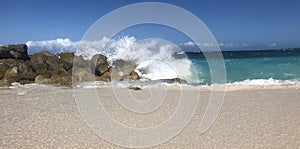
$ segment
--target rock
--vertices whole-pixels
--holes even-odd
[[[1,60],[0,61],[0,80],[3,78],[5,73],[9,67],[7,65],[5,61]]]
[[[74,58],[75,57],[74,52],[64,52],[59,54],[58,53],[59,58],[63,61],[70,64],[73,64]]]
[[[15,66],[15,67],[10,68],[6,71],[4,75],[4,79],[8,80],[13,80],[13,82],[16,82],[17,78],[16,80],[18,73],[18,67]],[[8,81],[10,82],[12,81]]]
[[[72,53],[70,52],[63,52],[65,53],[61,53],[57,56],[61,59],[62,63],[62,65],[65,70],[71,73],[73,65],[74,58],[75,56],[73,52]]]
[[[112,68],[109,68],[109,70],[100,76],[95,76],[95,80],[97,81],[110,82],[111,80],[111,78]]]
[[[9,85],[14,82],[17,82],[18,71],[16,66],[8,69],[6,70],[8,71],[6,71],[2,80],[6,83],[4,84],[9,84]]]
[[[161,80],[169,83],[187,83],[187,81],[183,79],[179,78],[174,78],[172,79],[163,79]]]
[[[53,84],[58,84],[62,85],[71,86],[72,84],[72,77],[68,74],[62,74],[58,75],[52,75],[50,79],[50,82],[48,83]]]
[[[12,45],[0,46],[0,59],[7,59],[11,58],[12,59],[23,60],[27,60],[29,59],[27,51],[27,45],[25,44],[15,44],[17,45]]]
[[[24,62],[18,62],[15,66],[8,69],[7,70],[4,75],[3,79],[8,81],[9,83],[18,82],[22,84],[33,83],[35,79],[35,75],[32,70],[30,66],[28,63],[23,61]]]
[[[90,68],[75,68],[77,69],[73,69],[73,73],[74,81],[77,81],[75,82],[80,81],[78,82],[87,81],[95,81],[95,75],[92,73]]]
[[[56,75],[58,74],[67,72],[63,66],[63,64],[61,60],[56,56],[47,51],[42,51],[31,56],[30,59],[30,63],[34,72],[38,75],[48,75],[46,74]]]
[[[129,75],[130,77],[130,79],[135,80],[136,80],[140,79],[140,75],[139,77],[138,73],[133,70],[134,71],[131,71]]]
[[[72,66],[74,55],[74,53],[62,53],[57,56],[50,53],[50,52],[46,51],[42,51],[42,52],[32,55],[30,59],[30,63],[34,72],[35,72],[37,76],[34,80],[38,83],[58,84],[63,85],[72,85]]]
[[[35,77],[35,82],[38,83],[53,84],[63,85],[70,86],[72,85],[72,77],[68,74],[61,74],[59,75],[54,75],[50,76],[50,77],[46,75],[47,76],[43,75],[39,75]]]
[[[137,86],[130,86],[127,88],[134,90],[142,90],[142,88]]]
[[[35,77],[35,82],[38,83],[45,83],[49,84],[51,81],[50,80],[50,76],[40,75],[39,75]]]
[[[32,83],[34,82],[35,74],[32,70],[32,69],[29,62],[27,61],[11,59],[1,59],[0,62],[0,79],[4,79],[2,80],[7,83],[4,84],[9,84],[15,82],[19,82],[22,84]]]
[[[111,75],[112,79],[113,80],[120,81],[126,79],[138,79],[140,78],[136,72],[133,70],[136,68],[136,64],[132,62],[128,62],[123,60],[117,60],[113,62],[113,66]]]
[[[7,80],[3,79],[4,80],[0,80],[0,87],[8,87],[12,84]]]
[[[96,76],[100,76],[102,75],[109,70],[109,65],[107,61],[107,57],[104,57],[106,56],[99,54],[97,54],[93,56],[91,60],[91,68],[94,72],[95,70],[95,74]]]
[[[30,56],[29,61],[13,59],[0,59],[0,86],[8,86],[15,82],[22,84],[33,83],[33,82],[40,83],[54,84],[67,85],[72,85],[73,81],[75,83],[83,81],[98,81],[109,82],[113,80],[120,81],[126,79],[131,79],[135,80],[140,78],[138,74],[134,71],[136,67],[135,63],[122,60],[118,60],[113,62],[113,67],[110,67],[105,56],[100,54],[94,55],[90,61],[84,60],[82,56],[77,56],[72,53],[61,53],[57,55],[54,55],[47,51],[43,51]],[[72,75],[74,79],[72,81]]]

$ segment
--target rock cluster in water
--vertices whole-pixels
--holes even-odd
[[[109,82],[113,80],[117,81],[128,80],[136,80],[140,79],[139,75],[135,71],[136,63],[122,60],[117,60],[109,64],[106,56],[99,54],[94,55],[91,60],[85,60],[82,56],[77,56],[73,53],[65,52],[67,53],[60,53],[55,55],[47,51],[43,51],[29,56],[27,52],[27,48],[26,44],[20,44],[16,45],[12,45],[0,46],[0,86],[10,86],[15,83],[23,84],[32,83],[37,83],[56,84],[70,86],[83,81],[98,81]],[[173,79],[166,79],[161,81],[172,82],[186,83],[185,79],[175,78]]]

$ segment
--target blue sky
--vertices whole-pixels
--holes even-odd
[[[164,1],[158,1],[159,2],[164,2],[176,5],[185,9],[196,15],[204,22],[214,35],[218,42],[225,46],[223,48],[250,49],[260,49],[290,47],[300,47],[300,0],[204,0],[182,0]],[[0,16],[1,20],[0,27],[0,44],[23,43],[30,40],[49,40],[59,38],[68,38],[74,41],[79,41],[89,27],[102,16],[120,7],[130,4],[145,1],[131,0],[110,1],[106,0],[102,1],[98,0],[91,1],[59,0],[28,0],[24,1],[14,0],[2,0],[0,7]],[[154,37],[163,38],[179,44],[188,42],[186,38],[181,38],[176,31],[165,27],[146,25],[142,26],[133,27],[120,33],[122,35],[130,34],[140,38]]]

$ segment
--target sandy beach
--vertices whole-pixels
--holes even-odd
[[[175,110],[178,104],[174,97],[179,97],[181,89],[190,94],[200,93],[197,108],[191,120],[185,128],[176,136],[170,140],[152,148],[300,148],[300,89],[299,85],[264,86],[248,86],[235,85],[226,87],[225,98],[220,112],[213,125],[203,134],[199,134],[197,129],[202,119],[205,110],[208,104],[211,92],[209,88],[185,87],[155,87],[157,88],[166,89],[166,95],[163,104],[156,110],[147,114],[137,114],[122,107],[115,98],[111,87],[105,87],[97,88],[96,90],[107,112],[112,118],[125,125],[137,128],[150,127],[161,123],[170,117]],[[73,93],[73,89],[69,88],[53,87],[23,87],[11,89],[0,88],[0,111],[1,115],[0,120],[0,148],[123,148],[106,141],[94,133],[87,125],[79,113],[76,104]],[[115,92],[128,91],[139,100],[143,100],[151,96],[147,89],[135,91],[127,89],[116,88]],[[123,136],[115,136],[122,138]]]

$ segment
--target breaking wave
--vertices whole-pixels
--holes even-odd
[[[192,63],[187,56],[179,58],[174,58],[174,53],[182,51],[178,46],[170,42],[160,39],[149,39],[137,41],[135,37],[124,36],[124,37],[117,39],[110,39],[105,37],[99,41],[78,41],[74,42],[67,38],[65,39],[61,39],[42,41],[29,41],[26,43],[29,48],[29,51],[31,54],[43,50],[47,50],[54,53],[63,52],[75,52],[76,55],[80,55],[87,59],[91,59],[92,56],[96,54],[102,54],[107,57],[109,62],[120,59],[133,62],[137,65],[136,71],[142,78],[150,80],[171,79],[175,78],[179,78],[184,79],[190,83],[197,82],[196,72],[197,71],[193,70]]]

